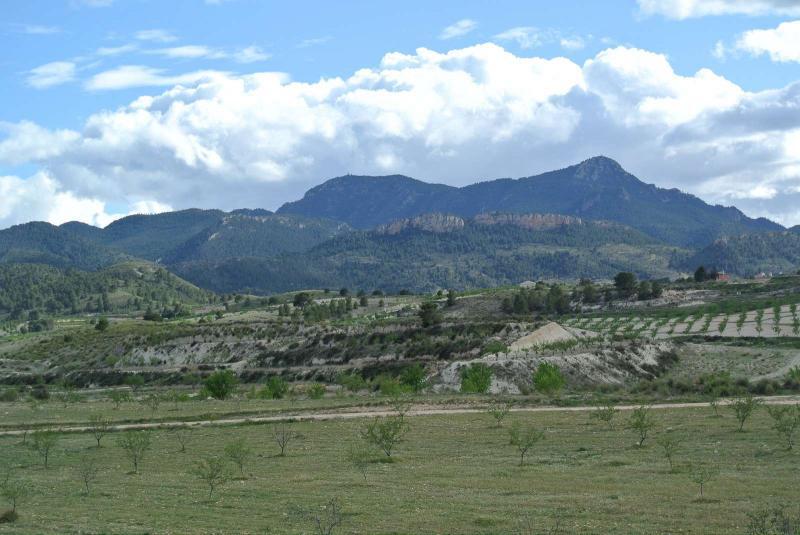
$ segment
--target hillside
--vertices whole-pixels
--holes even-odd
[[[515,284],[528,279],[595,277],[611,277],[619,271],[632,270],[646,277],[675,275],[668,266],[672,256],[681,253],[678,249],[664,246],[639,231],[614,223],[590,221],[561,216],[487,214],[471,219],[435,214],[397,221],[372,231],[348,233],[329,240],[304,253],[286,254],[273,258],[236,258],[218,262],[186,262],[172,266],[176,273],[200,286],[223,292],[247,289],[257,294],[309,288],[346,286],[350,288],[427,291],[440,288],[468,288]]]
[[[308,191],[301,200],[285,204],[277,212],[281,214],[298,214],[310,217],[324,217],[346,222],[359,229],[369,229],[395,220],[432,212],[450,213],[468,218],[486,212],[561,214],[622,223],[667,243],[683,246],[701,247],[722,236],[753,232],[782,230],[780,226],[765,219],[751,219],[734,207],[712,206],[693,196],[674,189],[663,189],[643,182],[623,169],[617,162],[605,157],[596,157],[567,168],[517,180],[505,179],[482,182],[460,188],[422,182],[405,176],[370,177],[349,175],[332,179]]]
[[[751,276],[760,272],[793,273],[800,268],[800,230],[795,227],[788,231],[742,235],[718,240],[697,252],[679,265],[686,269],[702,265],[742,276]]]
[[[64,228],[60,228],[44,222],[30,222],[0,231],[0,263],[27,263],[42,264],[62,268],[68,267],[86,270],[95,270],[128,259],[128,255],[89,240]]]
[[[214,301],[214,295],[182,280],[164,269],[145,262],[128,262],[93,272],[80,271],[73,269],[65,270],[43,265],[19,264],[0,265],[0,316],[8,315],[14,318],[24,318],[32,310],[50,314],[96,312],[133,312],[150,307],[159,309],[177,302],[185,304],[199,304]]]

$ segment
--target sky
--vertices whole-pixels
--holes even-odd
[[[0,228],[36,219],[58,224],[75,219],[102,227],[123,215],[189,208],[277,208],[325,180],[348,173],[376,175],[397,174],[458,186],[496,178],[528,176],[571,165],[596,155],[607,155],[646,182],[689,192],[710,203],[737,206],[748,215],[768,217],[786,226],[800,224],[800,0],[608,0],[408,1],[397,3],[367,1],[165,0],[0,0]]]

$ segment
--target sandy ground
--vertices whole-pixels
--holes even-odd
[[[149,423],[124,424],[111,426],[109,430],[116,431],[155,429],[165,429],[183,427],[187,428],[209,426],[237,425],[252,423],[270,423],[286,421],[320,421],[392,416],[397,414],[395,410],[360,408],[359,409],[337,412],[317,412],[290,414],[271,416],[194,421],[190,422],[180,421]],[[486,408],[463,407],[436,408],[422,405],[412,407],[406,412],[406,416],[418,416],[464,414],[481,414],[486,412]],[[597,406],[587,406],[565,407],[547,406],[543,407],[519,407],[509,409],[515,413],[570,412],[586,412],[597,410]],[[800,405],[800,396],[774,396],[758,398],[768,405]],[[709,407],[709,403],[664,403],[648,405],[651,409],[661,410],[668,409]],[[87,432],[92,429],[88,426],[64,426],[50,429],[60,432]],[[30,430],[20,429],[0,432],[0,436],[22,435]],[[642,405],[617,405],[617,409],[623,411],[634,410]],[[732,400],[722,400],[720,406],[729,405]]]

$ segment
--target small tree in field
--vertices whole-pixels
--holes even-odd
[[[738,432],[742,432],[745,423],[754,412],[761,405],[762,401],[754,397],[749,392],[745,396],[738,398],[731,403],[730,407],[734,412],[739,424]]]
[[[360,441],[356,441],[351,444],[346,453],[346,461],[361,474],[366,482],[367,480],[367,470],[372,461],[373,453],[372,449]]]
[[[610,430],[613,426],[613,420],[615,416],[619,411],[613,403],[609,402],[599,406],[590,414],[590,418],[597,420],[604,423]]]
[[[131,396],[129,392],[123,391],[115,390],[109,393],[109,398],[114,405],[114,409],[117,410],[119,409],[123,402],[127,402],[131,400]]]
[[[773,420],[773,427],[786,442],[787,446],[787,450],[793,449],[796,431],[800,425],[800,405],[784,406],[767,407],[769,413]]]
[[[387,457],[391,457],[392,452],[394,448],[402,439],[408,429],[408,425],[402,416],[393,416],[384,418],[376,418],[362,429],[361,434],[362,438],[368,443],[374,445],[384,452]]]
[[[212,498],[214,490],[224,484],[228,479],[228,475],[224,460],[220,457],[209,457],[198,462],[195,468],[194,472],[197,477],[208,485],[209,489],[209,499]]]
[[[186,445],[189,440],[191,432],[189,428],[183,427],[174,427],[171,432],[175,437],[179,444],[180,448],[179,453],[186,453]]]
[[[547,362],[542,362],[538,367],[536,371],[533,375],[533,382],[534,386],[537,391],[549,396],[555,395],[562,390],[566,383],[565,379],[559,368],[555,365]]]
[[[41,457],[44,468],[47,469],[50,455],[58,440],[58,436],[55,432],[48,430],[40,430],[32,433],[32,447],[38,454]]]
[[[9,522],[13,522],[17,520],[17,507],[21,501],[28,497],[31,493],[30,487],[25,483],[16,479],[9,478],[0,486],[0,494],[12,509],[3,515],[4,519]]]
[[[109,431],[110,427],[110,423],[108,419],[101,415],[97,414],[92,414],[89,419],[89,426],[97,444],[97,448],[100,448],[101,440]]]
[[[282,422],[274,425],[273,428],[273,436],[280,450],[280,456],[285,456],[285,452],[288,445],[291,442],[298,436],[293,430],[291,426],[288,423]]]
[[[702,465],[693,465],[690,472],[690,479],[699,486],[700,500],[704,500],[704,492],[705,486],[717,476],[719,471],[716,467],[700,464]]]
[[[142,403],[148,408],[150,409],[151,414],[151,418],[155,416],[156,412],[157,412],[161,402],[161,396],[157,393],[151,393],[142,399]]]
[[[632,411],[628,421],[627,428],[637,432],[639,436],[637,446],[642,447],[648,435],[649,431],[655,427],[655,421],[650,413],[650,407],[646,406],[640,406]]]
[[[317,509],[306,509],[299,507],[293,507],[291,512],[296,516],[312,524],[317,535],[332,535],[337,527],[341,525],[343,521],[343,516],[340,503],[335,497],[322,507]]]
[[[99,468],[96,461],[96,458],[92,455],[85,454],[81,456],[76,467],[76,474],[83,485],[86,497],[90,494],[90,487],[96,479],[99,473]]]
[[[228,444],[225,448],[225,454],[239,469],[241,477],[245,477],[244,469],[245,465],[250,459],[252,455],[252,451],[244,439],[240,439]]]
[[[719,411],[720,401],[719,395],[715,392],[712,392],[709,396],[709,405],[712,409],[715,417],[720,417]]]
[[[673,458],[679,449],[682,441],[677,437],[670,433],[671,434],[666,434],[658,438],[656,442],[662,448],[664,457],[666,458],[669,464],[669,468],[670,472],[674,472],[674,463]]]
[[[502,423],[509,413],[511,408],[511,404],[507,401],[497,401],[489,405],[487,411],[491,417],[495,419],[495,425],[494,427],[498,428],[502,427]]]
[[[151,446],[151,438],[150,434],[144,431],[126,431],[119,436],[118,440],[118,444],[124,451],[126,455],[133,464],[133,474],[139,474],[139,466],[147,452]]]
[[[517,447],[520,457],[520,466],[524,465],[524,458],[527,452],[538,442],[544,438],[544,432],[531,426],[529,427],[522,427],[518,422],[514,422],[509,430],[510,444]]]

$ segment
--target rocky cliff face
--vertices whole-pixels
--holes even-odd
[[[580,218],[562,215],[546,214],[508,214],[492,213],[490,214],[479,214],[474,219],[475,224],[488,225],[511,225],[532,230],[545,230],[568,225],[580,225],[584,223]]]
[[[458,216],[435,213],[409,218],[399,219],[388,224],[377,227],[375,232],[379,234],[392,235],[398,234],[408,229],[420,230],[429,232],[440,233],[450,232],[462,229],[465,225],[465,220]]]

